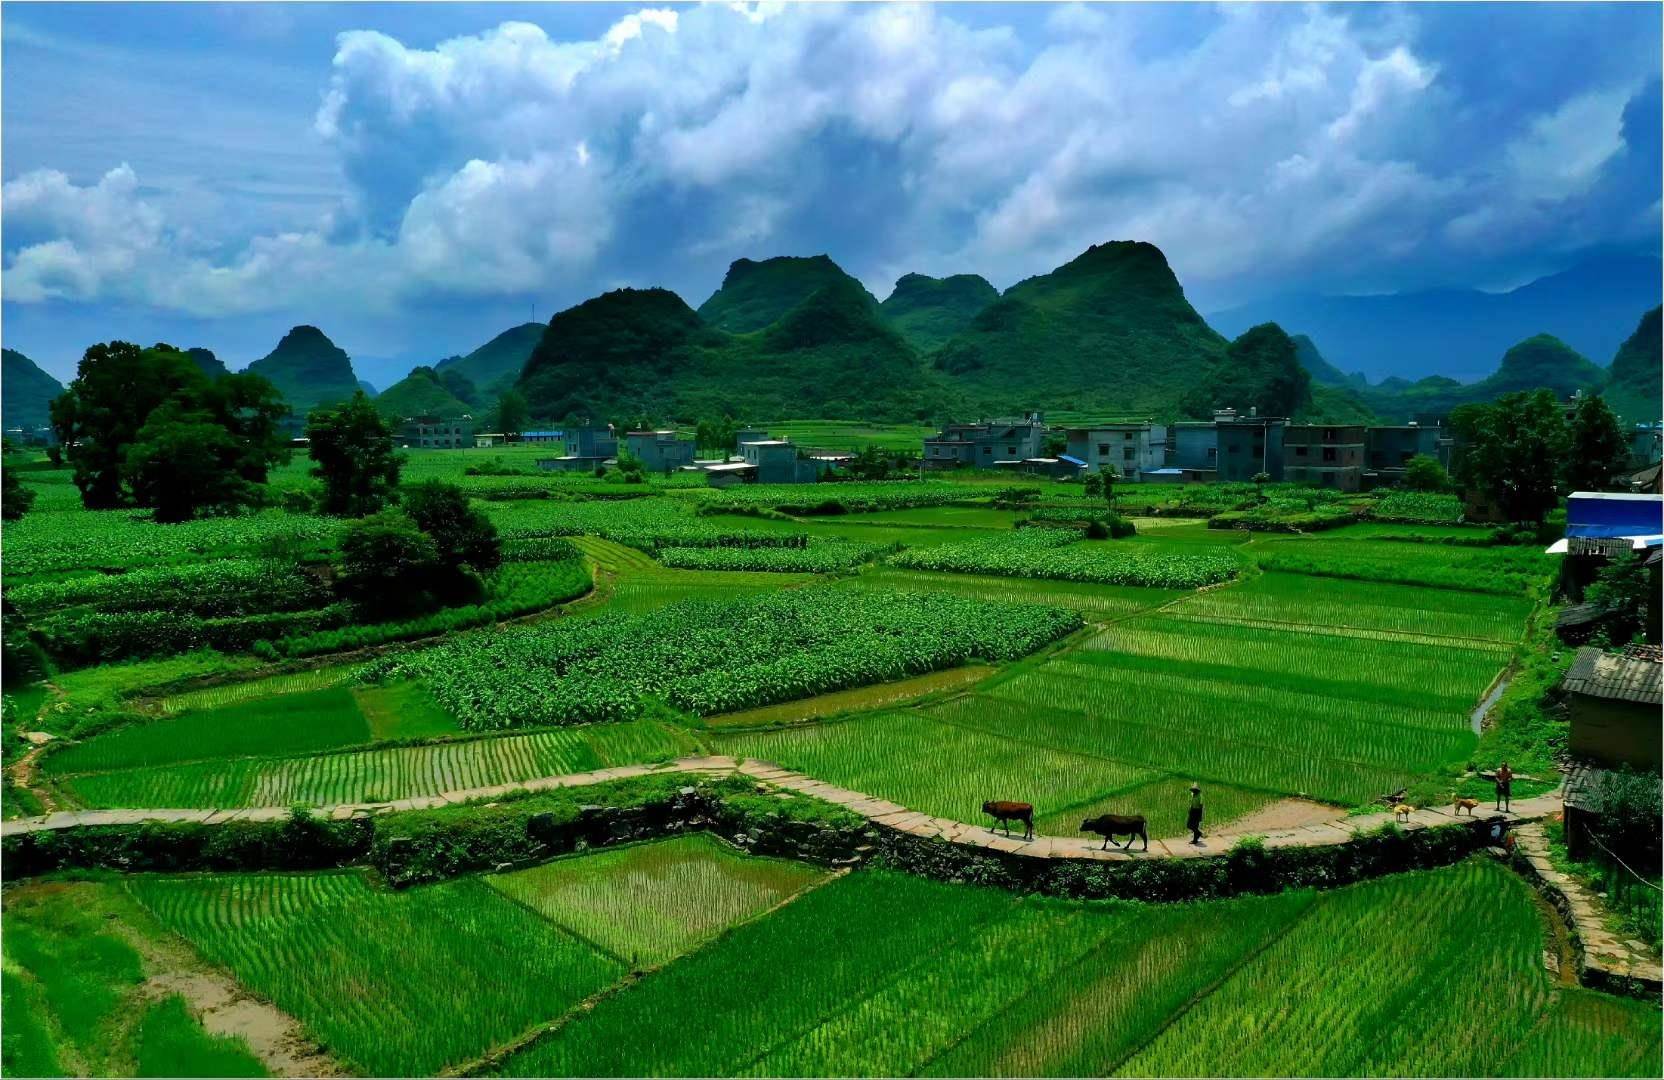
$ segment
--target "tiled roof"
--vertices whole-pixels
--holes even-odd
[[[1657,705],[1664,702],[1661,692],[1661,677],[1664,667],[1655,653],[1649,657],[1643,650],[1634,655],[1613,655],[1591,646],[1580,649],[1562,684],[1565,691],[1610,700],[1630,701]]]

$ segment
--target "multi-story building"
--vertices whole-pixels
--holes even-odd
[[[1083,463],[1086,472],[1099,473],[1107,465],[1113,466],[1125,480],[1141,481],[1146,474],[1162,468],[1167,464],[1167,448],[1168,428],[1164,425],[1143,422],[1102,424],[1087,428],[1072,428],[1067,431],[1067,456]]]
[[[446,418],[427,416],[406,419],[400,426],[399,436],[402,446],[412,448],[456,449],[473,446],[476,424],[471,416],[465,415],[460,417]]]
[[[938,434],[925,438],[922,464],[925,469],[962,468],[993,468],[1000,461],[1018,461],[1041,456],[1045,442],[1045,427],[1041,413],[1030,413],[1019,419],[984,420],[973,424],[947,424]]]
[[[1274,481],[1283,481],[1285,465],[1283,442],[1287,419],[1280,417],[1261,417],[1251,410],[1250,415],[1240,415],[1231,410],[1221,410],[1215,414],[1217,445],[1216,479],[1223,481],[1244,482],[1263,472]]]
[[[553,471],[587,471],[602,466],[617,455],[618,443],[613,428],[609,425],[573,427],[566,429],[561,435],[566,453],[560,458],[537,459],[538,468]],[[531,438],[535,433],[526,433],[521,437],[528,442],[545,440]]]
[[[798,447],[789,440],[773,439],[743,443],[740,448],[744,463],[752,468],[750,481],[762,483],[799,483],[812,482],[818,478],[818,468],[812,460],[800,459]]]
[[[680,439],[674,430],[655,431],[633,431],[625,434],[625,447],[628,453],[640,460],[647,471],[667,474],[676,469],[693,462],[695,455],[694,440]]]
[[[1448,469],[1450,465],[1453,440],[1444,429],[1436,425],[1411,424],[1395,426],[1372,426],[1366,429],[1364,488],[1397,484],[1402,480],[1405,467],[1416,455],[1430,457]]]
[[[1366,429],[1360,425],[1298,425],[1285,425],[1283,432],[1284,480],[1293,483],[1335,488],[1350,492],[1360,491],[1365,470],[1366,452]]]

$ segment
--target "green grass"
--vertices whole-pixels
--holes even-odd
[[[219,807],[321,805],[386,801],[592,770],[613,765],[661,761],[693,750],[688,734],[647,721],[573,727],[504,737],[463,739],[415,746],[340,752],[288,758],[240,758],[94,773],[56,775],[57,782],[85,805],[97,807]]]
[[[112,730],[49,755],[45,762],[53,774],[103,771],[215,759],[306,754],[369,742],[373,735],[349,687],[340,687],[291,693],[218,707],[178,713],[168,718]]]
[[[908,570],[879,565],[839,583],[846,587],[933,592],[941,592],[978,599],[1045,604],[1075,608],[1095,619],[1112,618],[1152,608],[1186,595],[1185,591],[1138,587],[1029,579],[1017,582],[1005,577]]]
[[[219,708],[257,699],[306,691],[325,689],[352,681],[363,667],[358,664],[346,664],[305,669],[301,671],[221,683],[165,695],[155,700],[155,707],[166,713],[176,713],[190,710]]]
[[[529,869],[489,876],[485,880],[494,888],[635,968],[657,965],[686,952],[731,925],[756,916],[824,877],[824,873],[806,864],[744,856],[707,835],[698,834],[563,859]]]
[[[185,1000],[177,995],[172,995],[149,1007],[139,1021],[137,1040],[138,1066],[135,1075],[142,1077],[261,1077],[269,1075],[262,1063],[251,1054],[244,1040],[207,1034],[190,1013]]]
[[[821,420],[782,420],[759,425],[773,437],[786,438],[808,448],[841,451],[855,451],[871,446],[892,450],[917,451],[926,437],[935,433],[935,429],[929,425],[903,423],[879,424],[857,421]]]
[[[1153,773],[1134,765],[1023,742],[997,734],[940,723],[921,711],[874,714],[850,720],[715,738],[717,751],[772,761],[836,785],[900,803],[928,814],[969,822],[981,821],[980,808],[984,800],[1015,800],[1033,803],[1041,815],[1126,790],[1152,779]]]
[[[1353,540],[1280,538],[1255,545],[1253,552],[1264,569],[1326,577],[1424,586],[1441,589],[1489,593],[1510,597],[1529,596],[1551,579],[1556,562],[1536,547],[1463,547],[1446,544],[1409,543],[1378,539]]]
[[[425,686],[414,681],[374,686],[354,687],[352,694],[358,708],[368,723],[372,737],[377,741],[424,739],[459,733],[461,729],[453,717],[442,709]]]
[[[1150,838],[1161,839],[1189,836],[1185,823],[1189,805],[1191,779],[1173,776],[1167,776],[1083,805],[1036,817],[1036,831],[1044,835],[1075,836],[1097,839],[1101,836],[1079,830],[1081,821],[1106,813],[1144,815],[1147,819]],[[1272,794],[1210,783],[1204,787],[1204,833],[1218,832],[1230,827],[1231,822],[1265,806],[1277,798]],[[1117,843],[1125,843],[1125,836],[1117,838]]]
[[[1071,903],[942,884],[882,871],[865,871],[825,885],[762,919],[747,923],[559,1024],[503,1063],[503,1074],[534,1076],[676,1076],[1529,1075],[1657,1075],[1659,1028],[1656,1009],[1554,985],[1542,968],[1543,927],[1528,886],[1492,861],[1472,860],[1446,870],[1398,875],[1327,893],[1295,892],[1221,902],[1163,905]],[[675,1031],[674,1038],[642,1038],[644,1031]]]
[[[426,1075],[468,1061],[602,988],[622,973],[622,965],[473,878],[396,892],[374,885],[359,872],[306,875],[245,875],[133,878],[129,887],[165,926],[186,938],[207,959],[230,970],[241,983],[293,1016],[346,1063],[373,1075]]]
[[[63,1076],[59,1055],[40,990],[23,975],[13,971],[9,964],[0,973],[0,1071],[9,1076]]]
[[[1240,622],[1249,625],[1288,625],[1342,628],[1439,639],[1455,637],[1510,643],[1520,639],[1533,602],[1528,598],[1455,593],[1406,585],[1348,581],[1297,574],[1267,573],[1227,589],[1207,590],[1173,609],[1178,617]]]

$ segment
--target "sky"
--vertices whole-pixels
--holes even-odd
[[[1018,5],[62,4],[11,4],[0,16],[0,339],[66,378],[87,344],[116,338],[211,348],[234,369],[266,353],[293,324],[320,326],[377,385],[614,287],[665,285],[697,307],[734,259],[827,253],[882,299],[903,273],[980,273],[1000,289],[1060,265],[1098,241],[1143,239],[1159,245],[1200,311],[1292,292],[1384,292],[1433,287],[1508,288],[1606,251],[1660,253],[1661,7],[1655,4]]]

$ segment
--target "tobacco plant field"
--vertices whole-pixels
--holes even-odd
[[[902,552],[891,561],[897,566],[908,569],[1087,582],[1101,584],[1186,589],[1218,584],[1236,576],[1241,565],[1228,549],[1175,550],[1107,541],[1082,541],[1078,533],[1067,529],[1031,528],[1000,536]]]

